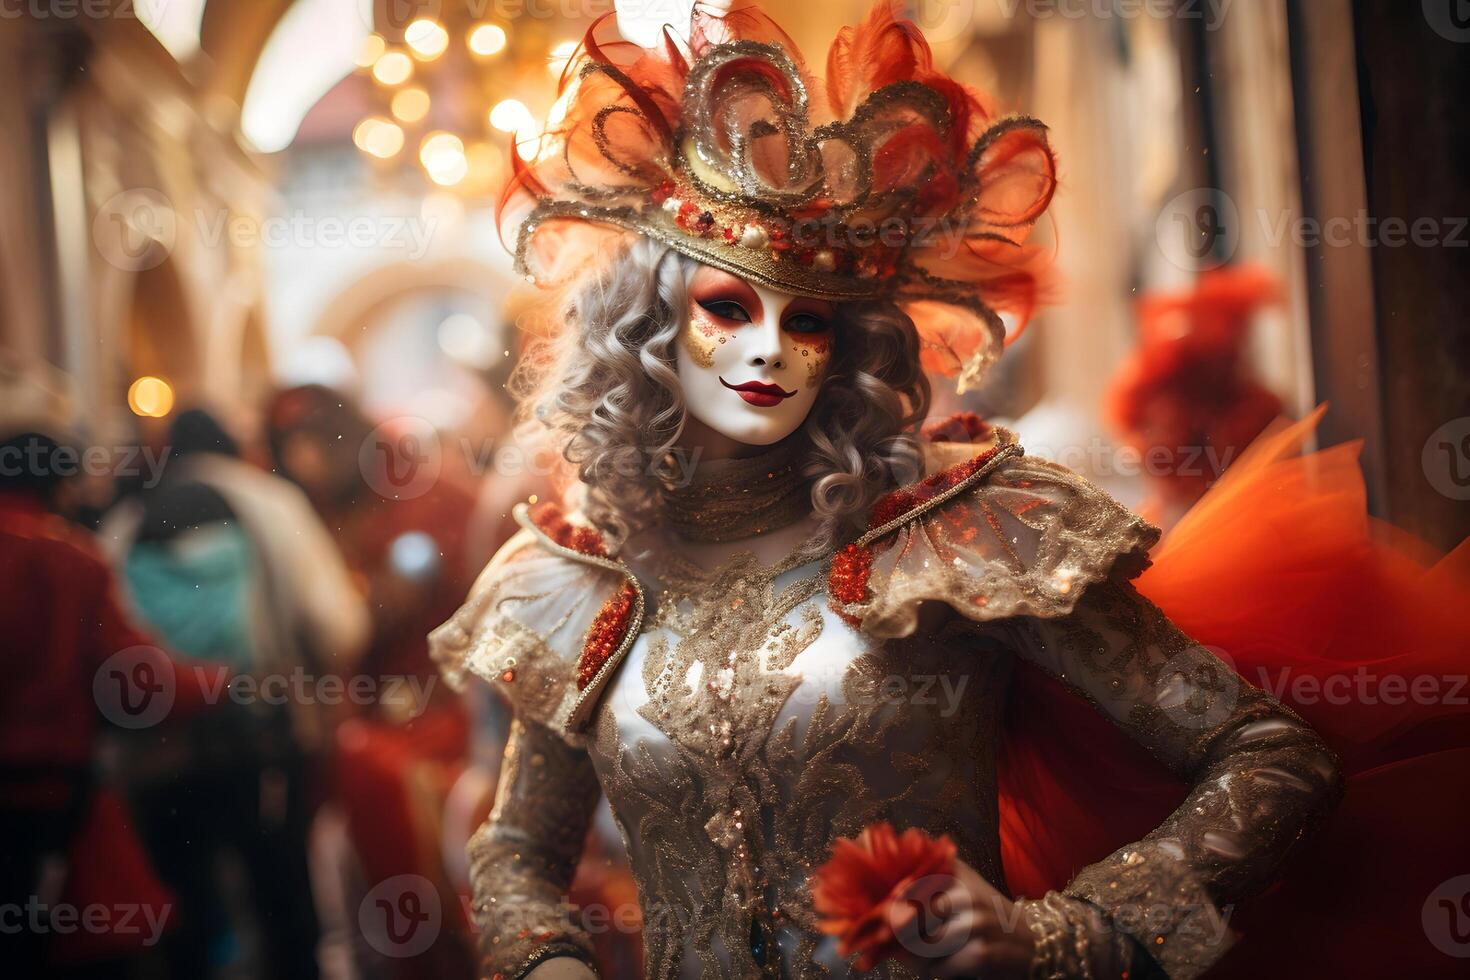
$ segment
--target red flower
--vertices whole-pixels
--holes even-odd
[[[838,951],[844,957],[858,954],[857,969],[865,971],[903,952],[891,925],[890,907],[902,900],[912,884],[926,877],[953,874],[957,847],[947,835],[936,839],[913,827],[898,835],[888,823],[879,823],[866,828],[856,840],[840,839],[834,842],[832,857],[812,874],[810,888],[821,932],[839,937]]]

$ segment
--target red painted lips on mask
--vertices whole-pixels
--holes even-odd
[[[720,381],[726,387],[738,393],[747,403],[759,407],[772,407],[779,404],[785,399],[795,395],[796,391],[786,391],[777,385],[756,381],[751,381],[736,385],[732,385],[721,376]]]

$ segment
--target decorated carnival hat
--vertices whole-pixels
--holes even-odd
[[[1017,334],[1035,307],[1045,255],[1026,238],[1049,204],[1056,184],[1054,159],[1042,123],[1023,116],[995,117],[982,96],[935,68],[930,49],[916,25],[893,17],[889,0],[878,0],[861,25],[842,29],[829,50],[823,85],[809,75],[794,44],[769,17],[753,5],[715,12],[696,5],[686,34],[665,30],[660,44],[648,49],[614,36],[609,16],[594,22],[562,79],[560,97],[530,160],[520,159],[500,202],[500,223],[523,274],[543,284],[563,281],[608,247],[607,235],[646,235],[704,263],[786,292],[838,301],[892,299],[915,319],[926,369],[957,377],[961,391],[977,380],[1005,343],[1007,313]]]

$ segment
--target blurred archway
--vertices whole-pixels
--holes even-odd
[[[196,336],[196,324],[176,264],[170,259],[154,268],[138,272],[131,281],[131,293],[123,326],[123,344],[113,362],[113,399],[125,392],[134,379],[145,376],[163,378],[173,389],[177,400],[187,401],[197,396],[202,375],[201,354]]]

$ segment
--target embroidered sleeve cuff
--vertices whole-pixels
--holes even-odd
[[[569,941],[552,939],[540,942],[521,942],[507,950],[495,952],[487,956],[482,963],[481,980],[522,980],[545,961],[560,957],[571,957],[583,963],[595,974],[595,964],[589,951],[582,946]]]
[[[1167,847],[1155,842],[1144,842],[1127,846],[1081,872],[1067,887],[1064,894],[1090,903],[1105,912],[1112,930],[1131,938],[1172,980],[1190,980],[1203,974],[1234,944],[1227,913],[1218,908],[1202,883],[1180,856],[1172,855]]]

